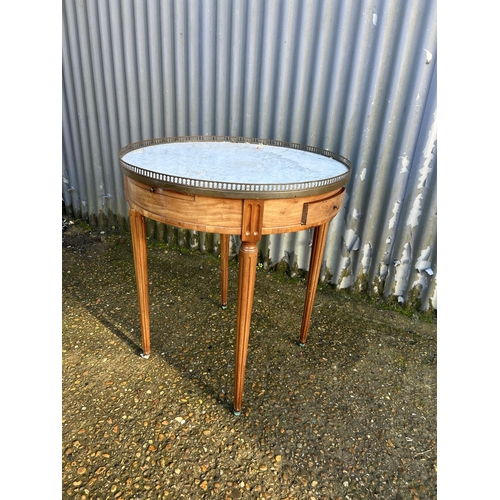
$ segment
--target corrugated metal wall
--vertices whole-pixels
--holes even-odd
[[[63,199],[67,211],[98,226],[126,224],[127,209],[117,157],[119,149],[131,142],[157,137],[191,135],[224,135],[249,136],[302,143],[332,150],[350,159],[354,167],[343,210],[332,222],[327,242],[323,276],[339,287],[383,295],[424,310],[436,307],[436,157],[436,0],[305,0],[63,0]],[[311,234],[307,232],[264,237],[260,249],[272,264],[286,259],[292,268],[307,269]],[[147,229],[157,238],[217,253],[218,236],[179,231],[153,222]]]

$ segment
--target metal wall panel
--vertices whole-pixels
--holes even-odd
[[[354,167],[344,206],[330,226],[322,276],[337,287],[386,296],[422,309],[437,308],[436,193],[437,140],[436,135],[436,0],[285,0],[63,0],[63,175],[62,192],[66,210],[98,226],[126,224],[127,209],[117,157],[118,149],[131,142],[156,137],[190,135],[225,135],[248,136],[297,142],[332,150],[350,159]],[[287,262],[294,269],[307,269],[311,234],[307,232],[265,237],[259,245],[266,263]],[[147,225],[150,234],[170,242],[217,253],[219,237],[178,230],[155,223]]]

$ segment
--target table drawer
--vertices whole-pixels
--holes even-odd
[[[305,203],[303,204],[301,225],[309,225],[318,223],[330,219],[336,215],[341,208],[344,199],[345,189],[343,188],[339,193],[329,197],[311,202]]]

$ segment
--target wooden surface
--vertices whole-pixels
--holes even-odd
[[[239,263],[234,382],[234,414],[240,414],[242,406],[246,361],[248,349],[258,253],[257,245],[263,234],[288,233],[315,227],[310,260],[309,275],[299,341],[302,346],[306,342],[329,223],[342,207],[346,188],[336,188],[332,191],[314,195],[272,199],[253,199],[249,193],[249,199],[234,199],[223,197],[188,194],[157,186],[148,180],[149,184],[124,175],[124,180],[127,199],[130,206],[130,218],[141,323],[143,355],[148,358],[150,351],[150,333],[146,244],[145,217],[182,228],[221,234],[221,297],[222,307],[227,306],[229,243],[229,235],[233,234],[241,236],[242,243],[239,252]]]
[[[319,277],[329,223],[330,222],[325,222],[314,229],[313,243],[312,244],[306,294],[302,320],[301,330],[299,340],[301,346],[305,345],[307,338],[311,315]]]
[[[145,217],[131,208],[129,212],[130,220],[136,279],[140,312],[143,356],[148,358],[150,354],[150,324],[149,307],[148,284],[147,255]]]
[[[220,234],[220,248],[221,270],[221,305],[224,310],[228,304],[228,294],[229,258],[229,254],[230,236],[227,234]]]
[[[167,224],[199,231],[224,234],[240,234],[243,222],[243,205],[247,200],[224,198],[185,194],[144,184],[125,176],[125,187],[127,199],[130,207],[147,217]],[[271,234],[291,232],[312,228],[333,218],[342,206],[345,189],[341,188],[331,193],[292,198],[260,200],[262,223],[262,234]]]

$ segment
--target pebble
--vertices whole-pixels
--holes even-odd
[[[77,500],[105,498],[128,499],[202,498],[341,499],[395,498],[396,492],[430,500],[436,499],[435,364],[430,364],[426,353],[435,352],[435,337],[422,334],[435,328],[358,301],[333,291],[318,291],[316,298],[322,309],[315,307],[307,347],[297,351],[296,342],[306,287],[290,286],[286,278],[276,294],[276,279],[268,273],[257,273],[256,298],[251,330],[242,415],[235,419],[231,409],[233,385],[235,321],[238,263],[230,263],[229,306],[225,313],[219,310],[219,266],[210,254],[191,255],[153,245],[148,250],[151,316],[151,357],[146,361],[138,355],[141,339],[130,237],[126,242],[94,255],[66,253],[63,259],[63,354],[62,491],[65,498]],[[406,333],[410,327],[418,342],[410,346]],[[401,358],[405,359],[405,373],[401,373]],[[411,492],[407,485],[419,485]]]

